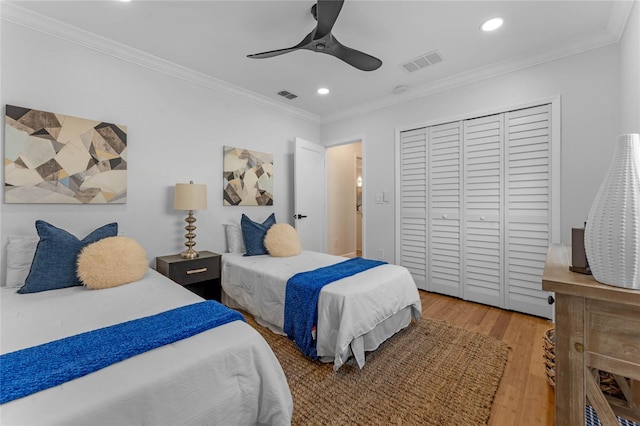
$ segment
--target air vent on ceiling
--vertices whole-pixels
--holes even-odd
[[[298,97],[298,96],[292,93],[285,90],[278,92],[277,94],[286,98],[290,100],[292,100]]]
[[[434,50],[418,57],[406,63],[402,64],[402,66],[406,71],[410,73],[424,68],[437,63],[441,62],[443,59],[439,52],[436,50]]]

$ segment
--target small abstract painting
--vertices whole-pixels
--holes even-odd
[[[223,205],[254,206],[273,206],[273,155],[239,148],[225,146],[223,161]]]
[[[15,106],[6,105],[5,130],[5,203],[103,204],[126,204],[127,186],[127,130],[125,126]]]

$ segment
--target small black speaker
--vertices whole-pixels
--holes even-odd
[[[586,255],[585,247],[584,242],[584,228],[572,228],[572,266],[570,266],[570,270],[574,272],[585,274],[591,274]]]

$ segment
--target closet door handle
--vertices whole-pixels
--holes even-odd
[[[485,216],[481,216],[480,219],[482,221],[486,220],[485,219]]]
[[[448,218],[447,217],[447,214],[443,214],[442,217],[444,219]]]

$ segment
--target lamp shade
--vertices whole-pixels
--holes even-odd
[[[177,183],[175,186],[174,201],[174,209],[179,210],[203,210],[207,209],[207,198],[206,185],[202,184],[184,183]]]

